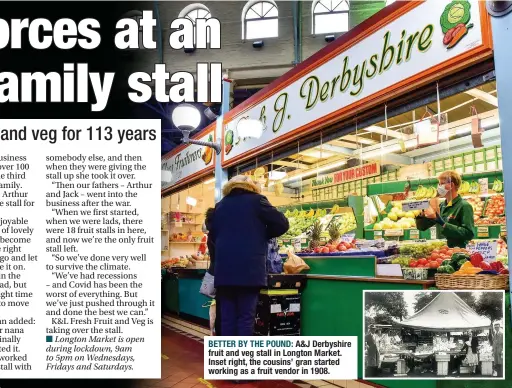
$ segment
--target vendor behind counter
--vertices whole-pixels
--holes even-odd
[[[472,206],[459,195],[458,192],[462,182],[460,175],[454,171],[446,171],[439,176],[438,197],[431,200],[430,207],[419,215],[416,220],[416,225],[419,230],[425,231],[436,225],[438,239],[440,236],[446,238],[448,247],[453,248],[457,247],[464,248],[474,237],[474,216]],[[440,204],[440,198],[444,198],[447,200]]]

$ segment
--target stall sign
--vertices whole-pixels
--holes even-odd
[[[487,194],[489,190],[488,178],[482,178],[477,180],[480,187],[480,194]]]
[[[477,227],[477,237],[480,238],[488,238],[489,236],[489,228],[485,226],[479,226],[481,227]]]
[[[341,238],[341,241],[351,243],[355,238],[355,233],[346,233],[348,234],[344,234]]]
[[[324,51],[324,58],[317,59],[295,78],[293,74],[285,75],[274,88],[263,89],[261,98],[255,97],[226,115],[223,130],[223,143],[222,163],[225,168],[265,151],[291,141],[347,117],[358,109],[375,105],[389,96],[408,90],[446,72],[452,73],[484,58],[492,55],[492,40],[489,33],[489,17],[479,0],[463,1],[468,5],[459,10],[456,2],[429,0],[418,2],[408,2],[394,14],[360,32],[359,36],[352,37],[333,49]],[[259,138],[241,138],[238,131],[239,124],[247,119],[261,120],[264,130]],[[461,32],[453,34],[458,25]]]
[[[507,235],[507,229],[506,225],[501,225],[500,230],[500,234],[504,237],[508,236]]]
[[[487,241],[479,241],[475,243],[467,245],[466,249],[470,252],[479,252],[483,256],[485,261],[491,262],[496,260],[497,252],[497,246],[498,244],[496,240],[489,240]]]
[[[162,174],[161,191],[183,182],[188,181],[201,174],[213,169],[214,165],[215,151],[207,147],[192,144],[183,147],[179,147],[163,157],[161,161],[161,168]],[[215,137],[213,129],[205,134],[201,135],[197,140],[208,141],[213,141]]]
[[[402,229],[386,229],[384,235],[387,237],[399,237],[404,236],[404,230]]]
[[[312,184],[313,187],[326,186],[331,185],[335,185],[350,182],[375,176],[380,175],[381,171],[380,164],[376,162],[372,163],[368,163],[364,165],[351,168],[334,173],[317,179],[313,179]]]

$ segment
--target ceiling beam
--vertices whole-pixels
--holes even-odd
[[[401,133],[388,128],[387,130],[384,128],[374,125],[364,129],[365,131],[379,134],[385,136],[392,137],[398,139],[405,139],[404,134]]]
[[[308,169],[308,166],[304,164],[291,162],[281,161],[276,161],[272,164],[287,167],[289,167],[299,169]]]
[[[341,139],[358,143],[362,144],[371,145],[377,144],[377,141],[372,139],[367,138],[362,136],[350,135],[346,135],[341,138]]]
[[[352,143],[344,141],[336,140],[330,142],[328,143],[336,146],[343,147],[344,147],[355,150],[359,148],[357,144]]]
[[[479,99],[483,101],[496,107],[498,107],[498,98],[486,92],[479,89],[471,89],[471,90],[464,92],[467,94],[471,96]]]

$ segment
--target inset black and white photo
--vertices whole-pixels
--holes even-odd
[[[364,357],[364,379],[395,379],[399,378],[418,379],[504,379],[504,321],[505,299],[504,291],[364,291],[364,336],[365,340]]]

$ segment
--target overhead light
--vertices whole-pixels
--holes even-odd
[[[237,133],[240,138],[252,138],[259,139],[261,136],[264,128],[264,124],[260,120],[252,119],[241,119],[238,123],[236,129]]]
[[[172,122],[178,129],[183,130],[193,131],[200,125],[201,121],[201,115],[199,111],[195,106],[188,104],[181,104],[174,108],[172,115]]]
[[[193,197],[187,196],[186,200],[186,204],[191,206],[194,207],[197,205],[197,199]]]
[[[274,181],[283,179],[288,174],[284,171],[272,170],[274,171],[270,171],[269,176],[269,180],[273,180]]]
[[[366,131],[379,134],[385,136],[387,136],[400,139],[404,139],[404,135],[403,134],[396,131],[390,129],[386,130],[387,129],[377,126],[373,125],[369,127],[364,129]]]
[[[325,40],[328,44],[329,43],[335,40],[335,36],[333,35],[327,35],[325,36]]]
[[[264,41],[254,41],[253,44],[253,48],[262,48],[264,45]]]
[[[211,178],[211,179],[205,181],[204,184],[210,184],[215,182],[215,178]]]

